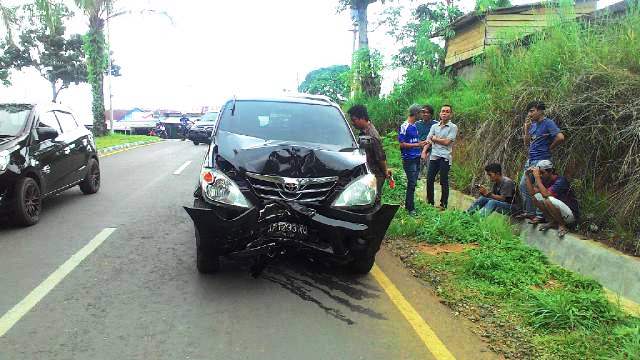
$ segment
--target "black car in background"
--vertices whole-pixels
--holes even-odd
[[[25,104],[0,104],[0,213],[7,215],[16,224],[26,226],[37,223],[41,212],[43,199],[59,193],[78,184],[84,194],[95,194],[100,188],[100,170],[96,147],[91,132],[84,127],[68,108],[54,103],[41,105]]]
[[[294,97],[270,98],[239,98],[229,101],[223,106],[214,130],[211,145],[202,165],[196,189],[193,207],[185,207],[195,225],[197,268],[202,273],[216,272],[220,266],[220,256],[253,259],[252,273],[257,276],[270,259],[288,254],[323,258],[348,266],[354,273],[368,273],[372,267],[382,240],[398,206],[376,203],[376,180],[366,165],[366,159],[339,107],[326,98],[299,95]]]
[[[218,112],[208,112],[203,115],[203,117],[194,123],[189,130],[187,137],[196,145],[202,143],[211,144],[211,137],[214,127],[216,121],[218,117]]]

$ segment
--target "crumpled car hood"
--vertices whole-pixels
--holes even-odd
[[[365,156],[358,150],[340,151],[337,147],[332,148],[325,145],[319,146],[314,144],[285,142],[275,140],[267,141],[258,138],[223,132],[219,132],[216,138],[219,155],[240,171],[269,175],[297,178],[343,176],[349,173],[366,162]]]

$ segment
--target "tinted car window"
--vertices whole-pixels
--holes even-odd
[[[217,118],[218,114],[217,112],[209,112],[205,114],[204,114],[200,120],[198,121],[201,122],[215,122]]]
[[[336,145],[345,148],[354,147],[352,136],[347,124],[338,109],[331,106],[296,103],[263,101],[237,101],[234,111],[232,103],[227,104],[221,117],[219,130],[269,140],[276,140]]]
[[[0,105],[0,136],[15,136],[22,132],[26,125],[27,119],[31,109],[31,106],[25,105]]]
[[[62,128],[63,132],[70,132],[75,130],[79,127],[72,115],[68,113],[59,111],[56,111],[56,115],[60,124]]]
[[[60,133],[62,132],[59,124],[57,119],[54,115],[52,111],[40,114],[39,123],[38,127],[49,127],[54,129]]]

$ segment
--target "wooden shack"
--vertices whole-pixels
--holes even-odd
[[[554,13],[558,15],[559,9],[548,4],[537,3],[497,9],[483,13],[473,12],[456,19],[452,24],[455,35],[447,41],[446,48],[445,67],[451,68],[457,72],[461,72],[463,68],[472,65],[473,57],[482,54],[488,46],[498,44],[514,34],[523,35],[529,34],[547,27],[554,18]],[[579,17],[592,13],[596,10],[596,1],[591,0],[585,1],[578,0],[575,5],[575,10],[572,16]],[[436,32],[436,36],[442,35]]]

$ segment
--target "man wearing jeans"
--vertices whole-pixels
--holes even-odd
[[[544,112],[546,108],[545,104],[540,101],[533,101],[527,105],[527,114],[524,126],[524,141],[525,147],[528,147],[528,159],[524,167],[525,172],[522,177],[520,183],[519,188],[524,208],[523,213],[519,217],[524,218],[528,218],[535,224],[543,221],[542,214],[535,206],[531,196],[527,190],[526,181],[526,177],[531,175],[526,172],[529,168],[536,166],[541,161],[546,160],[550,161],[552,156],[550,152],[564,140],[564,136],[554,121],[546,117]],[[535,181],[532,177],[530,180]]]
[[[481,196],[471,205],[467,212],[479,211],[481,215],[488,216],[494,211],[505,214],[509,214],[511,210],[513,198],[515,191],[515,182],[502,174],[502,166],[498,163],[491,163],[485,167],[485,171],[488,177],[493,184],[491,191],[485,187],[481,185],[476,186]]]
[[[426,141],[420,141],[418,130],[415,124],[417,120],[421,119],[422,113],[422,106],[415,104],[409,107],[409,114],[407,120],[400,126],[398,134],[398,140],[400,144],[401,154],[403,162],[403,166],[407,179],[407,187],[405,201],[405,208],[410,215],[415,215],[415,206],[414,201],[415,189],[420,167],[420,160],[422,148],[426,145]]]
[[[439,114],[440,122],[436,125],[432,126],[427,139],[428,145],[423,148],[422,156],[426,157],[430,146],[431,152],[429,159],[429,165],[427,179],[427,199],[430,205],[434,205],[434,184],[436,175],[440,173],[440,181],[442,193],[440,203],[440,210],[446,209],[448,205],[449,187],[448,176],[452,160],[452,154],[453,146],[457,136],[458,128],[454,123],[450,122],[453,113],[451,105],[443,105]]]

